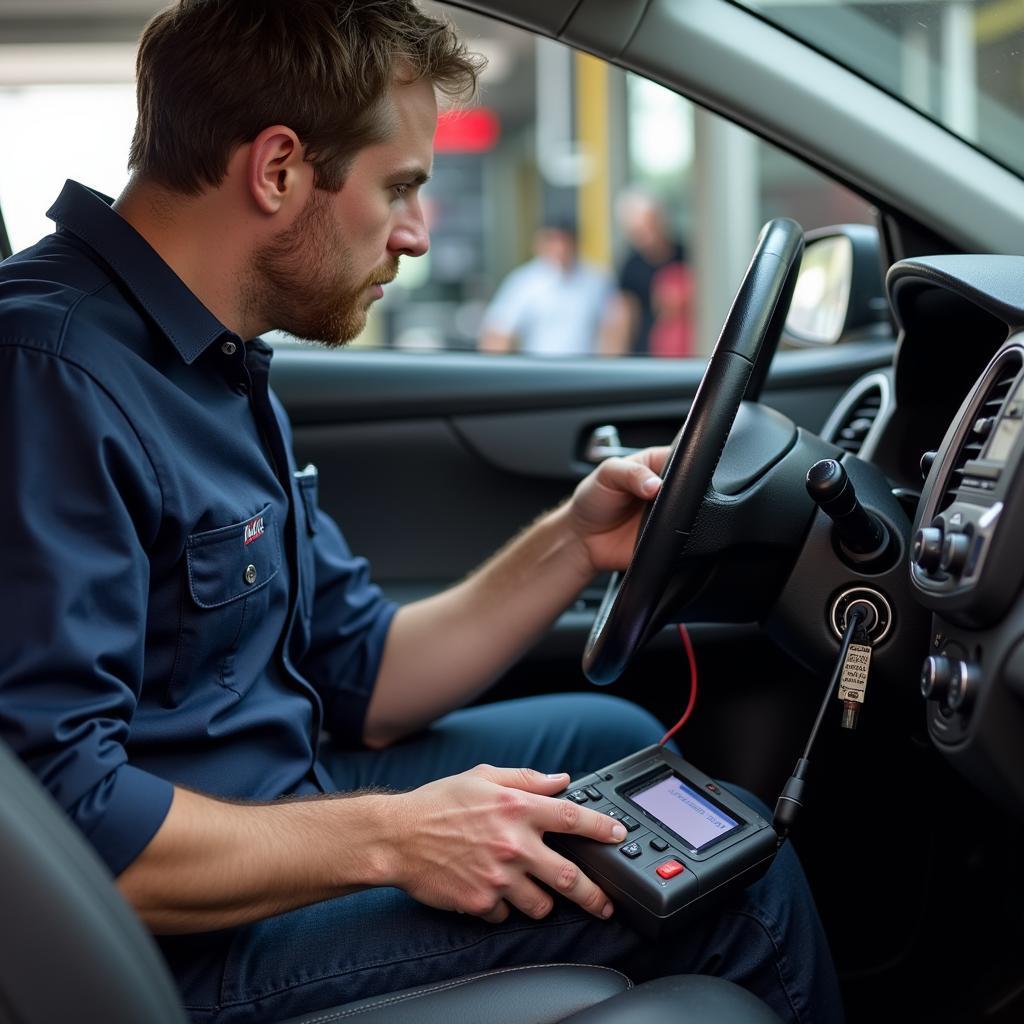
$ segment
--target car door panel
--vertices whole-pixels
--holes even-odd
[[[387,350],[329,352],[306,346],[281,345],[274,359],[274,385],[295,425],[388,419],[402,416],[453,415],[641,401],[675,400],[692,397],[703,374],[702,359],[541,359],[515,356],[489,357],[451,352],[410,354]],[[894,339],[839,344],[831,348],[784,351],[777,355],[766,386],[773,403],[791,389],[800,393],[800,406],[808,394],[820,386],[836,395],[861,374],[892,363]]]
[[[342,355],[282,347],[275,356],[274,385],[292,417],[298,463],[311,462],[319,466],[321,506],[342,524],[352,549],[370,558],[375,579],[398,599],[421,596],[462,577],[516,532],[563,499],[590,468],[583,458],[584,445],[596,425],[613,424],[628,447],[670,442],[685,416],[704,367],[700,360],[536,360],[471,356],[349,352]],[[846,387],[865,372],[891,361],[892,345],[884,342],[841,345],[833,349],[779,353],[763,399],[810,430],[818,430]]]

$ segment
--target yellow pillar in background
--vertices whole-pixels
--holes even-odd
[[[984,7],[974,10],[974,20],[975,42],[979,45],[997,42],[1024,30],[1024,5],[1018,0],[995,0]]]
[[[606,62],[587,54],[575,54],[577,140],[581,150],[588,157],[589,173],[577,192],[577,213],[580,258],[588,262],[610,268],[612,264],[611,210],[609,142],[609,70]]]

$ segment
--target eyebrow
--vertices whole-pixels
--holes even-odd
[[[417,187],[424,185],[430,179],[431,175],[421,168],[416,167],[406,169],[395,172],[394,179],[402,181]]]

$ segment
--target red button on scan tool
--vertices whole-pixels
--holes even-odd
[[[672,859],[659,866],[656,870],[658,875],[665,879],[669,879],[679,874],[685,870],[683,865],[676,860]]]

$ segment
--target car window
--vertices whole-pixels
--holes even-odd
[[[1017,0],[918,0],[912,3],[877,0],[822,0],[812,3],[777,0],[739,0],[779,26],[810,43],[1020,173],[1024,170],[1024,5]]]
[[[656,84],[528,32],[464,11],[432,4],[457,22],[472,46],[490,59],[477,100],[466,108],[441,112],[433,176],[421,193],[431,232],[431,250],[423,258],[403,260],[399,276],[372,310],[365,330],[352,347],[417,352],[451,350],[493,358],[512,353],[538,357],[703,357],[710,351],[763,221],[775,216],[792,216],[807,228],[846,222],[873,223],[873,210],[860,198],[787,154]],[[0,198],[15,251],[52,229],[44,214],[68,176],[115,196],[127,181],[126,159],[134,120],[132,43],[21,47],[19,59],[0,61],[0,121],[35,159],[0,163]],[[278,334],[270,340],[289,345],[295,341]]]
[[[373,313],[360,344],[410,351],[457,350],[491,356],[509,352],[537,356],[703,356],[710,351],[763,221],[775,216],[793,216],[807,228],[846,222],[874,223],[873,209],[860,198],[798,160],[660,86],[554,42],[462,10],[434,5],[458,23],[472,45],[490,58],[478,100],[470,109],[442,113],[433,178],[423,191],[431,223],[431,251],[422,259],[410,262]],[[663,244],[651,243],[653,213],[644,211],[650,203],[664,218]],[[580,272],[565,271],[573,248]]]

